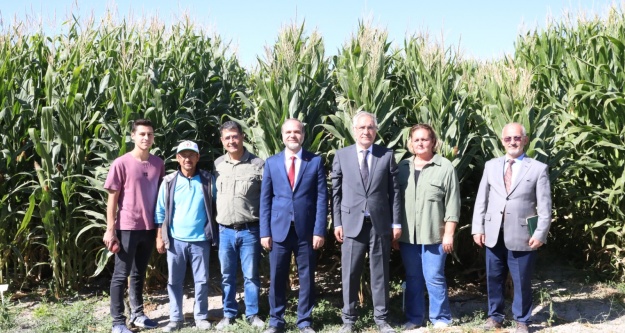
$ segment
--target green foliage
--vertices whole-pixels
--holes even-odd
[[[391,69],[394,63],[393,57],[389,53],[388,33],[384,30],[373,27],[369,23],[360,22],[356,32],[333,59],[334,64],[333,77],[335,81],[336,106],[337,110],[333,115],[329,115],[324,125],[324,129],[333,135],[339,141],[334,144],[334,148],[341,148],[354,143],[352,132],[352,117],[358,112],[363,110],[374,114],[378,121],[378,133],[380,137],[376,142],[385,145],[389,143],[393,133],[396,129],[394,125],[394,116],[399,109],[396,105],[397,94],[390,75]]]
[[[287,118],[297,118],[305,124],[305,139],[304,146],[311,151],[321,153],[324,146],[324,134],[321,128],[317,126],[332,110],[334,96],[331,90],[329,64],[325,57],[322,37],[315,31],[307,37],[303,22],[300,26],[290,25],[283,28],[274,46],[267,49],[266,60],[259,59],[259,69],[250,75],[250,84],[253,90],[249,97],[242,93],[238,94],[249,110],[249,118],[237,120],[242,125],[251,145],[249,149],[257,151],[259,157],[266,158],[277,153],[283,149],[281,126]]]
[[[386,31],[362,22],[336,55],[326,56],[322,35],[306,32],[304,24],[285,26],[253,72],[246,74],[218,36],[208,36],[186,20],[167,28],[156,21],[143,24],[115,23],[107,19],[97,25],[69,20],[62,34],[47,36],[38,32],[26,34],[12,27],[0,31],[0,271],[0,283],[11,283],[12,289],[50,278],[54,296],[85,286],[90,277],[105,272],[111,257],[100,242],[105,224],[106,191],[102,187],[112,160],[132,149],[129,133],[132,120],[148,117],[155,125],[156,142],[151,152],[165,159],[168,171],[175,169],[174,149],[182,139],[196,140],[202,149],[200,168],[211,169],[214,158],[222,153],[217,128],[225,119],[235,119],[244,126],[247,148],[264,158],[283,150],[280,127],[286,118],[298,118],[306,124],[305,148],[322,156],[328,164],[335,150],[354,143],[351,120],[360,109],[374,113],[379,123],[377,143],[394,148],[397,160],[410,156],[405,147],[409,127],[420,122],[432,124],[441,139],[440,154],[454,163],[461,182],[463,208],[457,242],[464,242],[455,258],[470,266],[478,252],[472,250],[468,233],[475,192],[486,160],[504,153],[499,138],[502,127],[511,120],[523,123],[530,138],[527,154],[549,165],[554,197],[554,218],[550,242],[573,257],[587,262],[607,276],[623,279],[625,271],[625,161],[623,157],[625,144],[625,17],[621,7],[613,7],[605,19],[568,18],[518,37],[514,55],[487,62],[463,59],[461,54],[422,35],[407,36],[401,49],[391,50]],[[148,284],[164,281],[164,256],[157,256],[150,265]]]
[[[549,118],[556,122],[549,128],[556,128],[555,133],[544,140],[552,151],[542,150],[548,156],[554,190],[554,207],[559,223],[555,224],[553,231],[556,242],[570,254],[578,253],[592,259],[593,264],[599,271],[623,278],[625,271],[625,264],[622,259],[625,252],[625,200],[624,188],[625,180],[623,153],[625,146],[625,117],[622,111],[625,104],[624,92],[625,78],[623,60],[625,56],[625,18],[621,7],[613,7],[605,20],[566,17],[562,22],[552,22],[547,30],[529,33],[518,40],[516,55],[518,63],[533,73],[531,85],[536,93],[535,104],[537,108],[550,111]]]

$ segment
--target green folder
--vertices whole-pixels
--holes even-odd
[[[535,231],[537,227],[538,219],[538,215],[537,215],[526,218],[526,219],[528,230],[530,237],[534,235],[533,234]]]

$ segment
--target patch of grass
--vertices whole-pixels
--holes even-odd
[[[7,331],[14,328],[16,325],[16,312],[14,308],[8,303],[0,303],[0,331]]]
[[[93,301],[80,300],[72,303],[50,302],[42,303],[34,308],[31,318],[25,317],[14,325],[26,330],[31,329],[38,333],[75,332],[106,332],[110,330],[110,321],[106,320],[100,320],[94,317],[95,306]]]

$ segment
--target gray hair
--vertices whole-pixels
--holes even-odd
[[[375,115],[369,112],[365,111],[358,111],[353,117],[352,122],[354,129],[356,126],[356,124],[359,119],[364,116],[368,116],[373,120],[376,131],[378,128],[378,123],[376,118]]]

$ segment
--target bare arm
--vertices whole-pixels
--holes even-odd
[[[114,242],[118,242],[115,231],[115,223],[117,212],[119,195],[119,191],[112,190],[108,190],[109,195],[107,202],[107,225],[106,230],[103,237],[103,242],[108,249]]]
[[[445,230],[444,232],[442,244],[444,252],[449,254],[453,251],[454,235],[457,223],[456,221],[447,221],[445,224]]]

